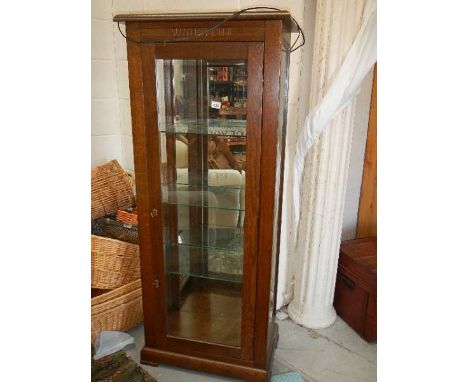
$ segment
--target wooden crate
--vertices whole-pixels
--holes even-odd
[[[355,240],[346,241],[341,244],[335,292],[334,305],[338,315],[362,337],[367,341],[371,342],[377,340],[377,238],[364,238]]]

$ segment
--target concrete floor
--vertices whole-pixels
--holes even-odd
[[[312,330],[296,325],[290,320],[278,321],[279,329],[279,342],[275,354],[273,369],[273,375],[289,371],[298,371],[307,382],[365,382],[376,381],[376,360],[377,344],[369,344],[360,338],[345,322],[338,318],[335,324],[330,328],[318,330]],[[194,382],[235,381],[235,380],[162,365],[157,367],[143,365],[144,368],[160,382]],[[138,362],[140,358],[139,351],[144,345],[143,325],[132,329],[129,333],[135,337],[135,345],[127,349],[127,354]]]

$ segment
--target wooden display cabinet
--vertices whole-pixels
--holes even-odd
[[[210,29],[229,15],[225,13],[145,15],[118,15],[113,20],[126,23],[126,28],[138,212],[144,313],[145,345],[141,352],[141,362],[149,365],[166,364],[224,375],[249,381],[267,381],[278,337],[278,329],[275,323],[276,269],[279,246],[287,96],[287,73],[292,22],[288,12],[246,13],[216,28]]]

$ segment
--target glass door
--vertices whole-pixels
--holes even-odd
[[[247,342],[252,340],[254,333],[242,333],[243,327],[254,327],[241,324],[253,319],[252,295],[255,281],[255,257],[258,210],[253,209],[246,218],[246,191],[258,189],[259,176],[259,137],[261,125],[261,83],[262,69],[249,66],[247,50],[244,58],[159,58],[156,53],[155,69],[161,183],[163,248],[165,283],[165,330],[168,337],[238,348],[252,347]],[[257,89],[250,89],[249,75],[255,72]],[[258,209],[256,197],[247,198],[247,204]],[[252,94],[260,95],[256,102],[248,101]],[[255,103],[260,108],[249,117]],[[254,237],[246,240],[246,232],[250,232]],[[246,266],[245,257],[254,266]]]

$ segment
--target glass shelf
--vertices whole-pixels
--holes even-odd
[[[247,83],[245,79],[241,80],[210,80],[210,85],[226,85],[235,86],[233,85],[240,86],[247,86]],[[245,78],[247,77],[242,77]]]
[[[177,240],[177,244],[170,244],[169,231],[165,229],[165,244],[166,268],[169,274],[184,276],[192,276],[202,278],[240,283],[242,282],[243,252],[243,228],[215,226],[191,226],[186,229],[178,231]]]
[[[216,248],[179,245],[165,246],[166,268],[167,273],[174,275],[187,276],[238,283],[242,283],[243,265],[243,248],[237,251],[231,250],[224,250]]]
[[[212,185],[208,184],[207,186],[197,186],[198,190],[210,191],[217,192],[225,190],[244,190],[245,188],[243,184],[237,185],[239,184],[225,185]],[[186,190],[190,187],[194,188],[188,183],[182,180],[181,181],[173,182],[161,185],[171,191],[175,189],[178,190]]]
[[[164,183],[164,179],[167,178],[166,171],[166,167],[165,164],[162,171],[163,175],[163,180],[162,187],[166,187],[167,190],[172,190],[195,185],[206,191],[219,191],[225,189],[230,190],[234,189],[239,190],[245,190],[245,172],[232,169],[208,169],[205,171],[191,171],[187,168],[176,168],[176,181]]]
[[[173,123],[165,122],[159,122],[158,127],[160,133],[183,134],[188,134],[221,136],[244,137],[246,136],[246,120],[215,119],[208,119],[204,120],[181,120]]]
[[[233,227],[215,226],[211,225],[207,226],[202,226],[191,226],[185,229],[178,230],[177,239],[177,244],[179,245],[215,249],[237,253],[242,253],[243,249],[243,228]],[[165,243],[170,243],[169,235],[169,231],[165,228]]]
[[[177,184],[175,189],[166,185],[162,187],[162,198],[163,204],[197,207],[221,209],[225,210],[244,211],[245,207],[241,204],[239,188],[215,187],[209,187],[205,188],[197,186],[195,190],[193,186]]]

